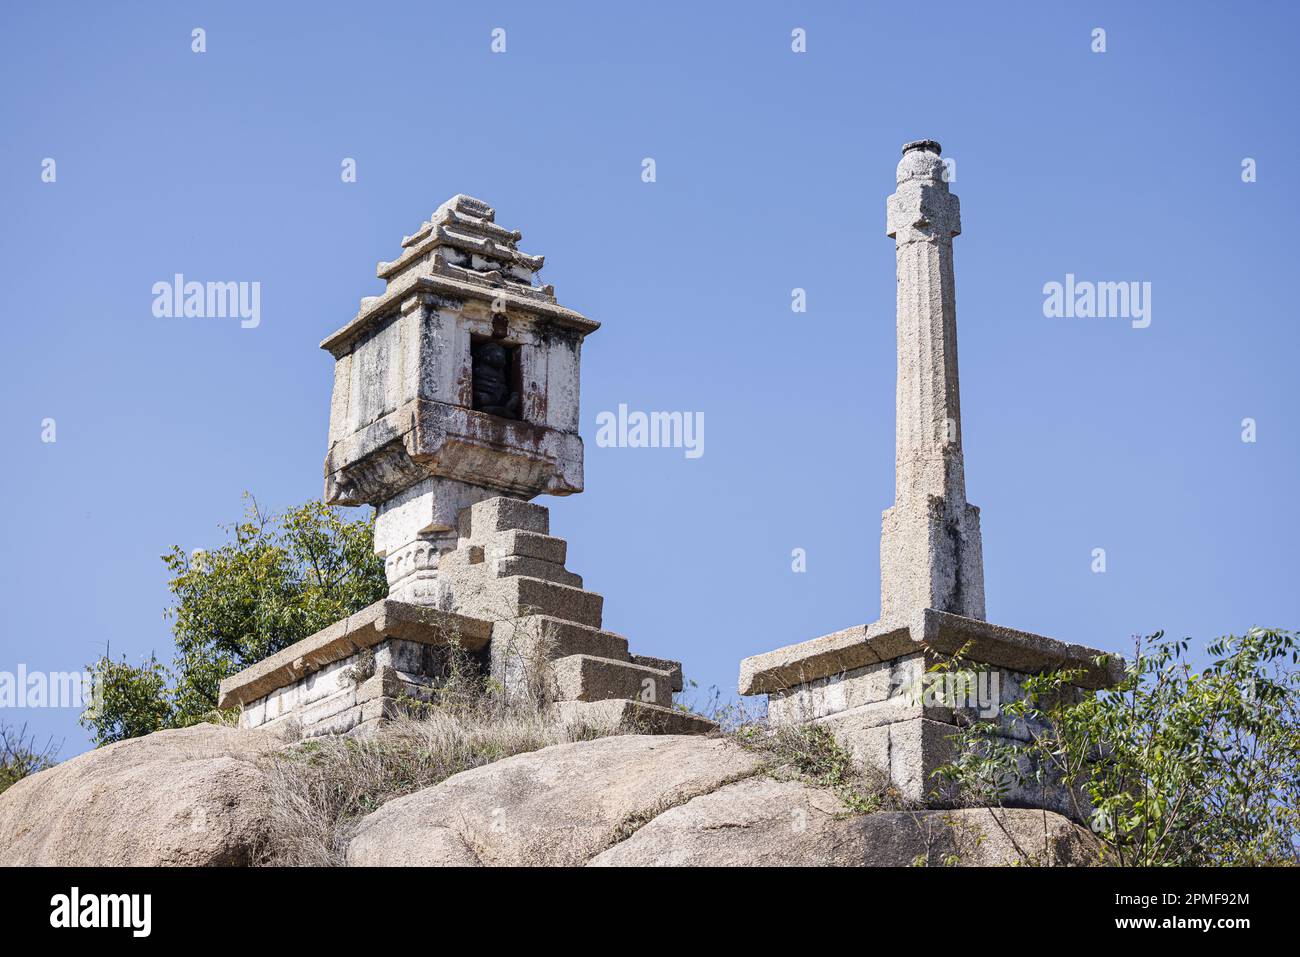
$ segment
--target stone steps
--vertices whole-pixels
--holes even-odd
[[[671,681],[671,691],[680,692],[684,689],[684,677],[681,662],[644,655],[630,655],[630,661],[647,667],[669,672]]]
[[[707,734],[717,730],[717,724],[697,715],[671,708],[639,701],[620,699],[609,699],[595,702],[575,701],[561,701],[552,706],[558,719],[570,724],[588,723],[599,726],[614,724],[626,733],[639,734]]]
[[[631,662],[580,654],[555,659],[551,664],[551,677],[555,700],[592,702],[610,699],[624,699],[651,703],[666,707],[672,704],[672,673]]]
[[[582,590],[583,579],[578,575],[565,569],[563,565],[537,558],[515,555],[488,560],[489,573],[493,578],[526,577],[552,582]]]
[[[555,702],[625,701],[667,707],[683,685],[680,663],[654,657],[630,655],[626,638],[602,629],[603,597],[583,588],[582,577],[566,569],[567,543],[550,534],[548,509],[534,503],[506,498],[483,499],[460,512],[457,522],[458,545],[439,559],[438,570],[441,591],[459,613],[492,622],[490,674],[507,692]]]
[[[508,653],[530,659],[541,657],[552,659],[578,654],[584,654],[624,661],[634,660],[628,651],[628,642],[626,638],[613,632],[548,615],[532,615],[494,624],[493,632],[493,657]],[[639,662],[657,668],[653,661]]]
[[[567,556],[567,543],[564,539],[537,532],[518,529],[495,533],[483,543],[484,555],[486,559],[498,559],[508,557],[531,558],[564,566]]]
[[[508,617],[542,615],[562,619],[599,629],[602,623],[603,597],[593,592],[547,580],[523,576],[494,579],[485,585],[482,605],[487,616]]]

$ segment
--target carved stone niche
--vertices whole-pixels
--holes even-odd
[[[415,235],[404,238],[402,255],[392,263],[379,263],[378,275],[388,281],[384,295],[365,299],[356,318],[321,343],[336,359],[325,475],[325,501],[342,505],[383,504],[426,478],[439,478],[525,499],[543,493],[568,495],[583,489],[583,447],[579,433],[579,368],[582,339],[600,324],[556,303],[552,287],[532,284],[543,258],[518,251],[519,234],[496,225],[492,208],[463,194],[444,203]],[[502,401],[483,401],[484,353],[494,362],[504,353],[506,395]],[[475,354],[479,355],[480,402],[475,402]]]

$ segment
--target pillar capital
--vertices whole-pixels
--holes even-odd
[[[918,241],[945,242],[960,233],[960,204],[957,196],[950,192],[946,177],[946,168],[940,156],[940,144],[931,140],[922,140],[906,144],[896,171],[897,191],[889,197],[887,205],[887,235],[901,244]]]

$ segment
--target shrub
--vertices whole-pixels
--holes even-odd
[[[1295,632],[1254,628],[1242,636],[1225,636],[1207,646],[1212,663],[1199,671],[1185,660],[1189,641],[1171,641],[1158,634],[1137,642],[1123,682],[1117,688],[1077,700],[1065,692],[1077,672],[1056,671],[1029,679],[1024,699],[1003,708],[1004,716],[1043,722],[1030,743],[1013,743],[997,737],[995,722],[977,722],[956,735],[959,758],[939,773],[981,803],[998,804],[1012,788],[1058,780],[1076,782],[1075,811],[1104,842],[1117,864],[1132,866],[1293,864],[1300,860],[1300,676],[1293,667],[1300,656]]]
[[[102,706],[81,717],[97,746],[169,727],[181,727],[216,717],[219,681],[386,596],[387,588],[382,561],[373,555],[373,520],[348,521],[340,510],[315,501],[277,514],[264,513],[249,495],[244,520],[225,529],[230,539],[216,549],[189,554],[177,545],[162,558],[172,576],[169,585],[175,600],[166,615],[174,620],[175,658],[169,669],[152,657],[138,667],[107,654],[89,666],[106,689]]]
[[[0,794],[19,780],[52,766],[58,749],[51,739],[42,747],[37,745],[34,736],[28,734],[26,725],[16,729],[0,723]]]

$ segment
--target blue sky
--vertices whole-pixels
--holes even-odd
[[[970,501],[981,506],[989,619],[1112,651],[1157,628],[1201,640],[1254,625],[1300,625],[1295,367],[1296,76],[1296,8],[1282,4],[653,3],[290,5],[211,2],[10,6],[0,30],[0,255],[8,303],[0,411],[5,444],[0,670],[75,670],[104,651],[171,658],[163,551],[214,544],[248,489],[273,508],[320,496],[333,361],[316,343],[354,315],[359,298],[382,291],[373,269],[443,200],[460,191],[488,200],[529,252],[544,254],[559,301],[603,322],[582,352],[587,492],[546,502],[576,570],[605,597],[606,621],[641,652],[684,660],[689,677],[733,694],[741,657],[877,618],[880,514],[893,495],[894,254],[884,215],[902,142],[931,136],[956,160],[964,229],[956,244],[964,440]],[[198,280],[261,282],[261,323],[153,317],[151,286],[179,272]],[[706,453],[596,447],[595,416],[618,407],[704,412]],[[1065,278],[1152,283],[1152,323],[1044,317],[1043,285]],[[0,719],[63,740],[65,757],[88,746],[73,711],[0,711]],[[790,311],[792,288],[807,289],[807,313]],[[207,30],[207,53],[191,53],[192,28]],[[791,572],[791,549],[807,550],[807,573]],[[807,53],[790,51],[793,28],[807,30]],[[357,183],[340,181],[343,158],[357,160]],[[1093,28],[1106,29],[1107,52],[1090,52]],[[506,53],[490,52],[493,28],[506,29]],[[656,159],[657,182],[641,182],[643,158]],[[1245,157],[1257,160],[1258,182],[1242,183]],[[1241,441],[1243,418],[1256,419],[1257,442]],[[1106,549],[1106,573],[1091,571],[1093,548]],[[42,420],[53,417],[58,441],[41,442]],[[57,161],[55,183],[40,179],[45,157]]]

